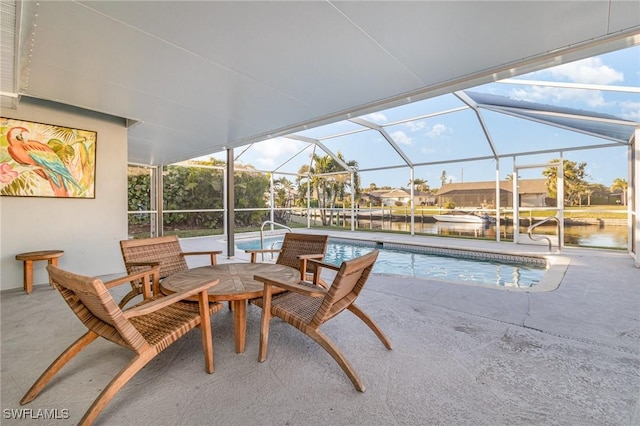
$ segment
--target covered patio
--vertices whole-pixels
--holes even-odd
[[[204,374],[198,333],[192,333],[153,360],[120,391],[99,417],[97,424],[266,424],[312,425],[507,424],[635,425],[640,423],[640,269],[640,172],[639,122],[599,114],[577,125],[571,110],[542,110],[466,90],[605,53],[640,45],[640,20],[636,1],[483,2],[200,2],[24,1],[0,0],[2,19],[2,118],[91,130],[97,133],[95,197],[86,199],[20,196],[0,197],[0,321],[2,425],[43,424],[44,416],[57,418],[56,424],[76,424],[103,386],[131,355],[100,341],[76,358],[29,406],[19,406],[21,396],[53,359],[85,330],[49,285],[43,267],[34,272],[35,291],[27,296],[22,290],[22,264],[15,259],[16,253],[47,249],[64,250],[59,266],[74,273],[109,278],[125,273],[117,242],[128,238],[126,166],[133,164],[162,170],[162,166],[216,153],[227,160],[225,236],[181,239],[184,250],[223,249],[220,262],[247,262],[249,258],[233,246],[233,163],[247,146],[288,137],[328,153],[342,134],[327,131],[346,123],[352,133],[381,135],[397,161],[384,169],[392,174],[401,167],[413,183],[415,166],[436,167],[452,159],[417,159],[403,151],[389,134],[393,127],[426,117],[401,117],[386,124],[362,118],[367,115],[445,96],[457,98],[485,136],[484,155],[467,156],[468,144],[457,146],[456,164],[471,160],[487,162],[490,175],[517,171],[515,157],[535,151],[527,144],[497,152],[478,112],[506,113],[606,137],[608,141],[591,147],[624,149],[628,187],[628,251],[565,248],[553,257],[568,260],[568,267],[555,275],[557,290],[543,292],[494,289],[436,280],[373,274],[359,302],[383,328],[395,347],[388,352],[368,329],[346,312],[324,329],[349,358],[368,388],[359,394],[332,359],[317,345],[284,323],[273,320],[268,361],[257,363],[260,311],[249,309],[246,353],[234,352],[232,314],[225,309],[212,317],[216,374]],[[490,251],[548,254],[546,247],[490,241],[442,240],[426,236],[306,229],[368,240],[388,240]],[[543,147],[536,154],[577,151],[585,146]],[[162,193],[153,195],[158,222],[162,223]],[[373,164],[366,172],[379,173],[383,168]],[[622,125],[624,134],[610,134]],[[162,191],[160,172],[155,185]]]
[[[632,425],[640,422],[640,336],[637,318],[639,294],[638,273],[625,253],[567,248],[562,255],[571,261],[557,290],[537,293],[478,287],[435,280],[373,274],[358,303],[383,327],[394,348],[388,352],[366,326],[349,313],[344,313],[324,329],[348,357],[368,387],[365,393],[355,392],[347,377],[325,352],[305,336],[283,322],[273,320],[269,354],[266,363],[257,363],[260,311],[254,307],[248,311],[247,352],[235,353],[230,312],[225,309],[212,317],[216,373],[207,376],[203,369],[199,333],[195,331],[157,357],[114,398],[95,424],[231,424],[350,425],[413,424],[536,425],[549,424],[594,425]],[[17,401],[54,356],[82,333],[83,328],[52,288],[42,284],[28,298],[20,291],[2,292],[2,385],[3,425],[40,424],[42,420],[18,420],[11,410],[56,410],[69,416],[57,424],[75,424],[104,384],[131,357],[129,352],[100,341],[80,355],[35,401],[22,408]],[[182,239],[184,250],[222,248],[226,242],[207,238]],[[509,244],[451,241],[453,247],[503,251]],[[401,236],[370,234],[362,238],[402,240]],[[541,253],[543,248],[528,247],[525,252]],[[424,239],[425,244],[438,244],[438,238]],[[43,322],[57,324],[54,328],[42,327]],[[235,261],[249,261],[239,253]]]

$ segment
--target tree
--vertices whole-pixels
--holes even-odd
[[[221,160],[210,159],[210,161],[193,161],[191,167],[172,165],[163,167],[163,210],[206,210],[223,208],[223,171],[219,168],[209,167],[225,165]],[[264,195],[270,185],[265,175],[246,165],[247,171],[235,173],[235,209],[261,208],[266,207]],[[166,213],[163,216],[163,227],[213,229],[220,228],[223,222],[221,213],[216,212],[197,212]],[[150,205],[151,182],[148,173],[142,173],[134,170],[128,177],[128,198],[129,210],[153,210],[154,206]],[[259,224],[263,219],[263,212],[247,211],[240,211],[235,216],[237,226],[249,226]],[[149,214],[130,215],[130,225],[149,224]]]
[[[408,183],[409,187],[413,185],[414,189],[415,190],[424,192],[428,192],[430,189],[427,180],[417,178],[413,180],[413,184],[410,180]]]
[[[338,198],[343,199],[348,187],[357,199],[360,195],[360,178],[357,172],[358,164],[356,161],[345,161],[341,153],[337,153],[338,158],[347,164],[351,169],[355,170],[353,182],[350,182],[350,173],[343,168],[338,162],[328,155],[320,156],[314,154],[313,159],[313,163],[311,167],[305,165],[301,167],[298,173],[300,176],[297,180],[299,193],[306,198],[307,188],[307,182],[309,182],[311,189],[311,193],[317,195],[318,205],[320,211],[321,219],[324,226],[330,225],[333,221],[334,209]]]
[[[294,199],[293,192],[293,183],[285,177],[281,177],[281,178],[274,180],[275,207],[291,207],[293,203]]]
[[[621,178],[615,178],[610,188],[612,192],[617,193],[622,193],[622,202],[625,207],[627,204],[627,197],[628,183],[625,179]]]
[[[577,163],[573,161],[563,160],[564,192],[564,205],[572,206],[580,204],[580,196],[585,193],[589,185],[586,179],[588,176],[586,169],[587,163],[583,162]],[[558,178],[557,171],[557,166],[545,168],[542,173],[547,178],[546,185],[550,197],[557,197],[557,182]],[[562,161],[559,159],[554,159],[550,161],[553,163]]]
[[[443,170],[440,179],[443,187],[447,182],[448,178],[446,171],[447,170]]]

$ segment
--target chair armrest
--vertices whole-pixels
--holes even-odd
[[[141,261],[139,262],[125,262],[125,266],[148,266],[152,267],[155,266],[159,266],[161,263],[157,261]]]
[[[219,278],[212,281],[181,292],[174,293],[170,295],[159,298],[151,302],[139,305],[123,312],[124,317],[128,319],[129,318],[146,315],[177,302],[188,298],[199,293],[206,292],[211,287],[219,283]]]
[[[324,297],[326,293],[326,289],[319,287],[310,287],[309,285],[289,283],[282,282],[275,279],[261,276],[255,274],[254,280],[262,282],[266,285],[270,285],[281,289],[295,292],[306,296],[313,297]]]
[[[324,257],[324,254],[320,253],[321,254],[314,254],[298,255],[297,257],[300,262],[299,268],[301,276],[300,277],[301,280],[305,280],[310,259],[312,261],[317,259],[321,261]],[[317,266],[313,274],[313,283],[318,284],[320,277],[320,273],[321,265],[316,264]]]
[[[320,260],[324,258],[324,254],[308,254],[304,255],[298,255],[297,258],[300,259],[320,259]]]
[[[340,268],[340,266],[313,259],[309,259],[309,262],[312,263],[316,264],[317,267],[327,268],[333,270],[338,271]]]
[[[277,253],[281,252],[281,249],[250,249],[248,250],[244,250],[245,252],[246,253],[251,255],[251,259],[250,262],[252,263],[256,263],[257,255],[257,254],[272,253]]]
[[[108,288],[112,288],[125,283],[128,283],[134,280],[141,279],[148,284],[149,275],[153,277],[153,281],[159,280],[159,262],[151,262],[149,263],[142,263],[134,266],[149,266],[149,269],[136,273],[132,274],[119,278],[105,282],[104,281],[104,285]]]
[[[211,260],[211,265],[216,265],[217,261],[216,256],[223,253],[222,251],[215,251],[212,250],[208,251],[200,251],[182,252],[181,254],[183,257],[188,256],[205,255],[209,255]]]
[[[217,250],[219,251],[203,251],[187,252],[183,252],[181,253],[185,256],[192,255],[218,255],[223,253],[224,252]]]

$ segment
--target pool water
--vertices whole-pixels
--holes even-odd
[[[539,283],[547,267],[535,263],[519,264],[511,262],[478,259],[455,256],[438,255],[416,252],[406,246],[401,249],[387,249],[378,244],[371,242],[356,242],[330,239],[324,261],[330,263],[338,265],[343,261],[363,255],[377,248],[381,251],[373,270],[374,273],[417,277],[467,282],[472,284],[505,287],[526,288],[532,287]],[[238,250],[261,249],[259,239],[236,242]],[[264,240],[264,248],[279,248],[283,237],[269,237]],[[416,251],[420,251],[418,246],[414,246]]]

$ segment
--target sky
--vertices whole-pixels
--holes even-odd
[[[520,178],[542,178],[543,164],[560,157],[557,151],[546,154],[521,156],[514,162],[512,158],[502,158],[498,165],[494,159],[460,163],[454,160],[492,156],[490,146],[474,112],[470,109],[458,110],[464,105],[453,93],[366,115],[361,118],[382,126],[404,153],[415,163],[442,162],[434,165],[415,167],[414,178],[425,180],[433,188],[439,188],[444,177],[449,182],[494,180],[498,166],[502,180],[517,167]],[[640,45],[520,76],[514,79],[634,88],[634,93],[505,83],[498,82],[472,88],[466,91],[500,95],[519,100],[609,114],[625,120],[640,122]],[[360,169],[361,186],[366,189],[373,182],[378,186],[407,187],[411,176],[403,160],[378,131],[370,130],[349,133],[364,129],[348,120],[296,133],[302,136],[318,139],[333,152],[341,152],[345,159],[357,161]],[[481,113],[497,153],[529,152],[533,147],[549,148],[607,144],[611,141],[521,119],[482,109]],[[236,148],[234,152],[240,163],[249,164],[260,170],[294,173],[304,164],[309,164],[314,145],[287,138],[278,138],[254,144],[248,149]],[[627,178],[627,148],[619,147],[564,152],[563,159],[587,163],[588,181],[610,186],[615,178]],[[218,153],[211,156],[224,160],[225,153]],[[324,151],[316,147],[315,154],[324,155]],[[542,165],[534,168],[518,168],[531,165]],[[396,167],[389,170],[380,169],[388,166]],[[292,181],[296,176],[285,175]],[[454,110],[444,114],[438,112]]]

